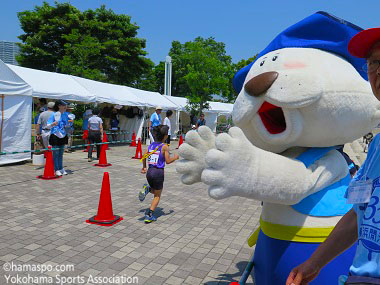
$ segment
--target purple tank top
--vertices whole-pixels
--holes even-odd
[[[153,151],[158,147],[157,151],[150,155],[147,160],[149,168],[152,167],[158,168],[160,169],[164,169],[165,165],[165,159],[162,152],[162,148],[164,144],[165,143],[158,142],[154,142],[150,144],[148,148],[148,152],[152,152]]]

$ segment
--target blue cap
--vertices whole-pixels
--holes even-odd
[[[57,100],[56,102],[57,106],[63,105],[64,106],[68,105],[69,104],[65,101],[60,99],[61,100]]]
[[[272,51],[284,48],[314,48],[323,50],[334,53],[344,58],[351,63],[361,76],[368,81],[367,73],[361,69],[365,63],[364,59],[352,56],[348,51],[348,44],[351,38],[363,29],[351,23],[324,12],[320,11],[304,19],[288,28],[282,32],[262,51],[258,55],[256,59]],[[233,78],[233,88],[239,93],[243,86],[246,76],[255,61],[238,71]]]

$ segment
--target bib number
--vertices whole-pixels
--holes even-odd
[[[151,165],[157,165],[159,157],[160,152],[158,152],[151,154],[148,158],[148,164]]]

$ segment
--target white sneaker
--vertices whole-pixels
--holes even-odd
[[[62,174],[59,170],[55,172],[56,176],[62,176]]]
[[[68,175],[68,173],[63,169],[62,169],[59,171],[63,174],[61,175]]]

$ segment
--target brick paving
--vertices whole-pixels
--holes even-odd
[[[192,186],[183,185],[180,181],[174,164],[166,166],[164,188],[161,201],[157,210],[158,222],[146,225],[143,221],[143,215],[151,200],[150,194],[142,204],[138,199],[137,193],[145,182],[145,176],[140,173],[141,165],[138,160],[131,160],[136,148],[125,146],[113,146],[107,153],[108,162],[114,165],[107,168],[98,168],[87,162],[86,154],[79,150],[64,155],[64,165],[70,174],[60,179],[52,181],[41,181],[34,177],[43,173],[43,168],[26,163],[0,167],[0,211],[4,220],[0,225],[0,265],[10,261],[16,264],[73,264],[75,271],[38,273],[34,272],[6,272],[1,268],[0,284],[6,284],[5,274],[24,276],[37,276],[73,278],[80,275],[83,279],[68,284],[87,284],[87,277],[126,276],[138,276],[138,284],[205,284],[209,285],[228,284],[232,281],[238,281],[253,251],[246,243],[246,239],[258,223],[261,207],[259,202],[238,197],[215,201],[208,196],[206,186],[200,183]],[[102,227],[85,223],[86,219],[96,214],[98,205],[103,171],[108,171],[110,175],[113,209],[114,213],[123,217],[123,221],[111,227]],[[246,284],[254,284],[251,275]]]

